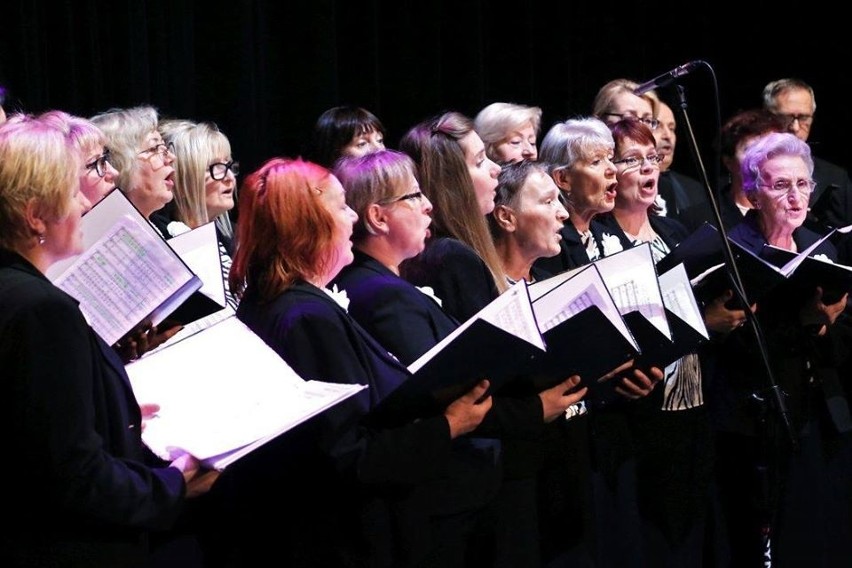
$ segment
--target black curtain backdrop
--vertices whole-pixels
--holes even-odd
[[[715,69],[722,120],[741,109],[759,106],[762,87],[770,80],[793,75],[808,81],[816,90],[818,109],[811,139],[816,154],[847,167],[852,165],[848,144],[852,107],[848,100],[852,87],[848,25],[834,12],[816,12],[817,5],[800,5],[792,12],[771,4],[749,8],[767,13],[747,18],[727,5],[675,2],[618,6],[560,0],[518,0],[511,2],[476,0],[360,0],[256,1],[6,0],[0,42],[0,82],[11,90],[10,109],[36,113],[55,108],[86,117],[111,107],[153,104],[163,116],[215,121],[231,140],[235,156],[249,172],[274,155],[301,155],[316,117],[331,105],[361,104],[379,116],[387,128],[390,148],[416,122],[445,110],[458,110],[472,117],[487,103],[501,101],[540,106],[544,110],[542,135],[554,121],[588,113],[597,88],[613,78],[627,77],[641,82],[691,60],[705,60]],[[679,81],[686,87],[688,108],[708,173],[713,174],[716,103],[712,74],[704,67]],[[680,128],[676,168],[694,174],[686,133]]]

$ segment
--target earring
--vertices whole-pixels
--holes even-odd
[[[38,243],[39,245],[43,245],[45,242],[45,237],[43,234],[39,234],[37,238],[38,238]]]

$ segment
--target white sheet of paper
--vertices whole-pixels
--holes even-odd
[[[203,461],[213,458],[211,465],[221,469],[259,444],[280,434],[365,388],[361,385],[304,381],[272,349],[235,317],[231,317],[175,345],[126,366],[138,403],[156,403],[161,407],[155,418],[147,420],[142,440],[158,455],[168,460],[174,449],[185,450]]]

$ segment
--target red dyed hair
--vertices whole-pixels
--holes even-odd
[[[321,193],[331,174],[326,168],[300,159],[273,158],[247,177],[241,186],[239,204],[240,217],[237,229],[237,247],[229,277],[230,288],[236,296],[241,296],[247,287],[253,288],[263,301],[272,300],[299,279],[306,280],[323,273],[325,268],[332,260],[335,225],[333,218],[321,201]]]

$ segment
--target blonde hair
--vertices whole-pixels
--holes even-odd
[[[593,102],[593,115],[596,117],[602,117],[613,109],[615,98],[624,93],[632,93],[640,85],[636,82],[628,79],[614,79],[602,86],[596,95]],[[656,118],[658,111],[658,103],[659,99],[656,94],[646,93],[638,96],[648,101],[652,108],[652,116]]]
[[[222,156],[231,156],[231,146],[228,139],[215,124],[207,122],[197,123],[187,120],[172,119],[160,122],[159,130],[166,144],[173,144],[176,159],[173,165],[175,169],[174,203],[177,219],[193,228],[203,225],[210,221],[206,201],[206,175],[210,163]],[[222,233],[229,237],[233,234],[230,218],[226,212],[216,217],[215,222]]]
[[[79,185],[79,172],[82,166],[80,154],[63,131],[44,118],[16,113],[0,126],[0,228],[0,247],[20,252],[35,235],[26,218],[26,210],[30,202],[34,202],[37,214],[45,220],[60,220],[69,213],[71,199]]]
[[[60,110],[52,110],[39,115],[40,119],[62,131],[69,140],[83,155],[94,150],[100,151],[106,144],[106,137],[100,129],[88,119],[72,115]]]
[[[494,147],[507,140],[510,133],[530,124],[538,136],[542,113],[542,109],[538,107],[531,107],[511,103],[495,102],[485,107],[479,112],[474,121],[474,128],[485,144],[486,152],[490,158],[494,160]]]
[[[150,133],[157,130],[158,122],[158,113],[152,106],[140,106],[126,109],[115,108],[93,116],[90,120],[101,129],[106,138],[107,146],[110,150],[110,164],[114,166],[118,172],[117,185],[126,194],[134,189],[130,185],[131,175],[135,169],[139,167],[138,155],[142,144]]]
[[[383,150],[358,157],[343,157],[337,163],[333,172],[345,189],[347,203],[357,214],[359,219],[353,229],[352,241],[356,243],[363,241],[370,232],[366,212],[368,207],[373,204],[394,197],[399,188],[410,178],[415,178],[415,164],[409,156],[401,152],[390,150]]]

